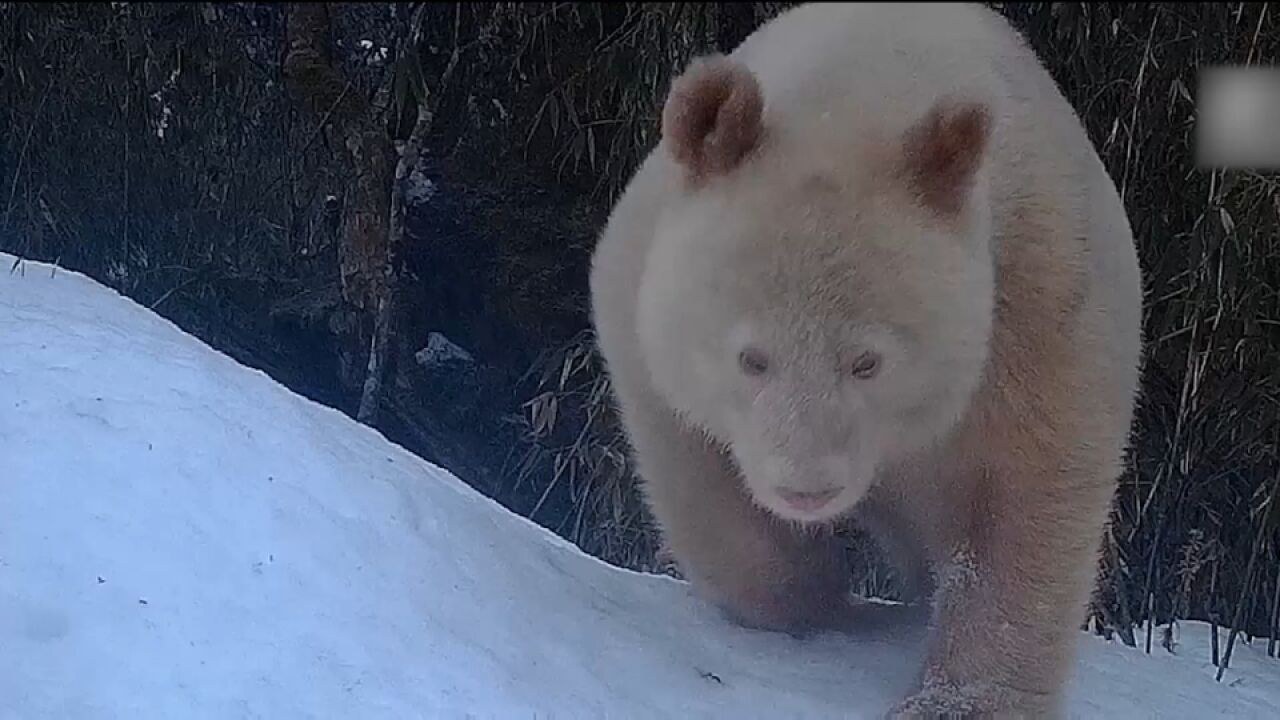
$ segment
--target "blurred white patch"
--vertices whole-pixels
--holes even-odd
[[[1199,166],[1223,169],[1280,169],[1280,70],[1267,68],[1216,67],[1203,70],[1199,75],[1198,112],[1196,144],[1196,161]]]

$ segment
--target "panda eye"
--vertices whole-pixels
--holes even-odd
[[[881,364],[881,358],[877,353],[871,352],[864,352],[855,359],[849,368],[849,373],[854,377],[860,379],[868,379],[876,375],[880,368]]]
[[[741,369],[744,374],[754,377],[762,375],[768,371],[769,367],[769,362],[767,357],[761,350],[754,348],[745,348],[739,353],[738,362]]]

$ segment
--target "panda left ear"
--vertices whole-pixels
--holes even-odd
[[[943,99],[904,133],[900,159],[905,178],[913,193],[926,208],[944,218],[954,218],[964,208],[978,171],[986,157],[991,142],[993,121],[991,109],[984,103]]]
[[[756,77],[745,65],[721,55],[711,55],[697,60],[674,81],[664,105],[661,121],[663,140],[673,159],[683,168],[688,179],[696,183],[731,172],[759,143],[762,133],[763,97]]]

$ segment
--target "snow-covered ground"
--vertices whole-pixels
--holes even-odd
[[[630,718],[875,717],[902,692],[919,658],[920,636],[792,638],[734,627],[691,597],[684,583],[610,568],[485,498],[455,478],[330,409],[312,403],[214,351],[151,312],[80,275],[32,262],[11,274],[14,258],[0,254],[0,718]],[[1204,625],[1184,626],[1178,656],[1159,649],[1151,655],[1086,635],[1070,706],[1077,717],[1252,718],[1280,717],[1280,662],[1266,658],[1263,647],[1240,645],[1224,683],[1214,682]]]

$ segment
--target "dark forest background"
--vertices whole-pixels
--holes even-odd
[[[665,85],[692,55],[732,47],[788,3],[54,4],[0,3],[0,250],[86,273],[159,313],[223,352],[322,403],[342,409],[494,498],[611,563],[642,570],[669,571],[639,499],[589,330],[586,273],[591,248],[616,193],[653,142]],[[1274,655],[1280,622],[1280,290],[1280,185],[1274,173],[1198,170],[1193,154],[1198,69],[1217,64],[1271,64],[1280,59],[1280,22],[1269,4],[1018,4],[996,4],[1030,40],[1077,109],[1120,190],[1139,239],[1148,292],[1145,321],[1149,344],[1142,403],[1099,574],[1090,626],[1147,648],[1166,641],[1151,625],[1192,617],[1239,629],[1239,642],[1263,637]],[[864,541],[849,538],[867,590],[893,591]]]

